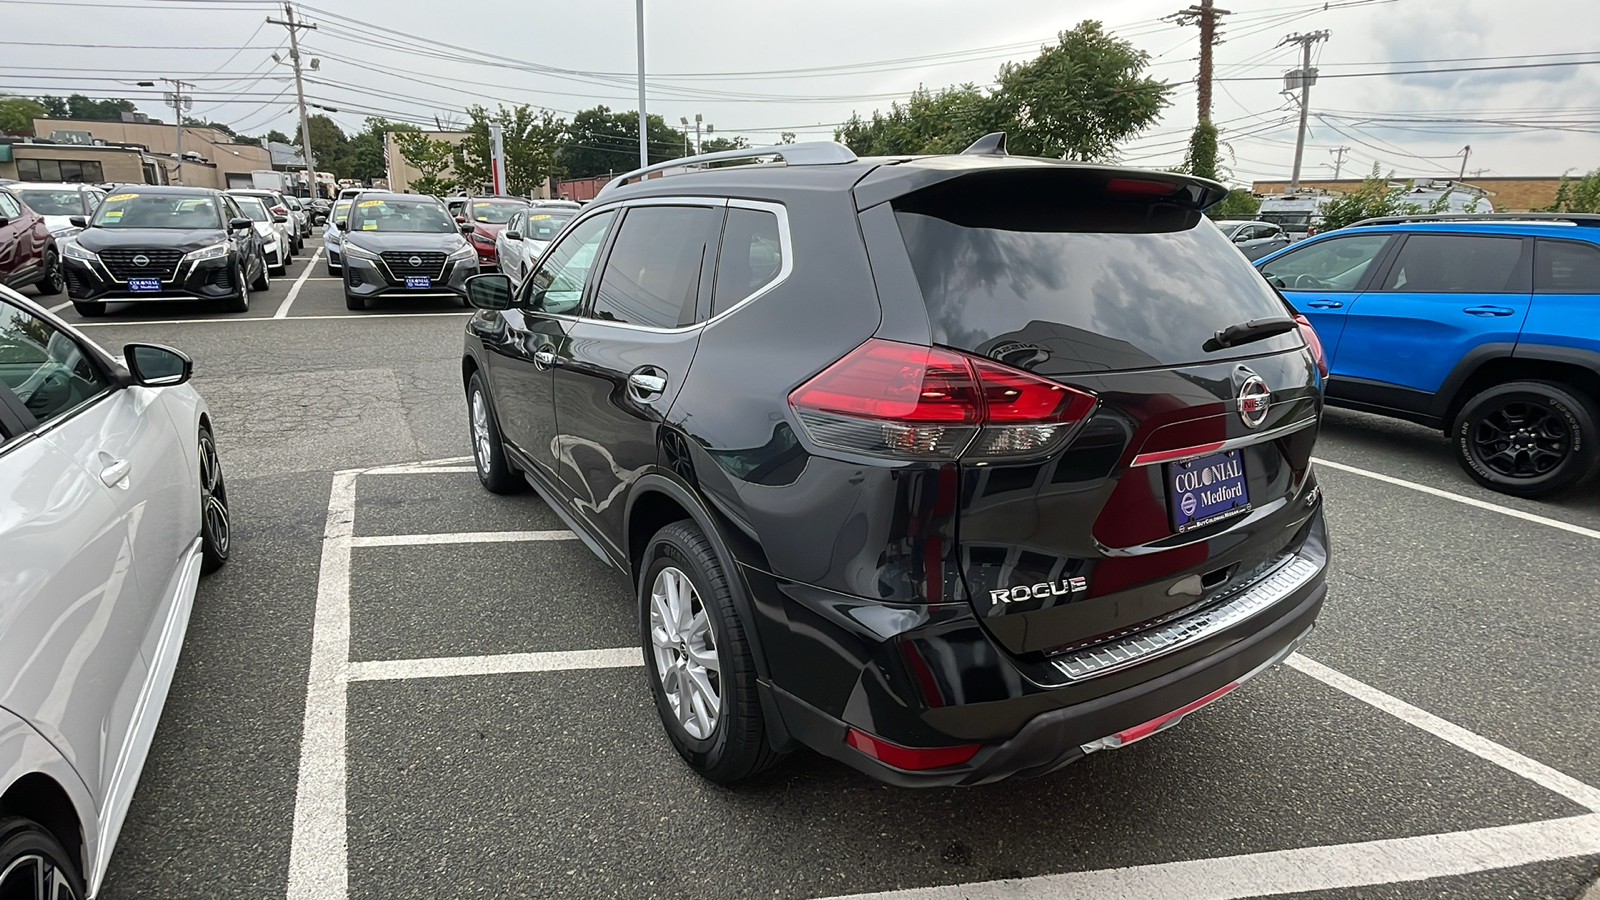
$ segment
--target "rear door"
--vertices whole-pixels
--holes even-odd
[[[1499,343],[1509,350],[1515,345],[1530,305],[1533,237],[1429,232],[1408,233],[1383,275],[1358,298],[1346,316],[1345,332],[1335,359],[1330,392],[1391,407],[1425,409],[1452,369],[1470,349]]]
[[[1323,344],[1331,371],[1337,372],[1338,355],[1347,315],[1363,288],[1373,280],[1375,272],[1395,237],[1392,233],[1357,233],[1346,236],[1330,237],[1303,244],[1259,265],[1261,274],[1282,293],[1294,308],[1311,322]]]
[[[25,272],[31,243],[30,223],[25,220],[20,203],[8,192],[0,190],[0,243],[0,284],[11,285]]]
[[[1563,347],[1600,354],[1600,245],[1590,241],[1540,238],[1535,241],[1534,292],[1529,312],[1519,337],[1518,351],[1537,345],[1541,347]]]
[[[632,206],[626,210],[583,318],[572,326],[570,342],[556,351],[555,394],[558,451],[557,470],[572,505],[621,553],[623,524],[628,489],[657,462],[656,432],[678,394],[693,358],[710,301],[712,279],[725,212],[725,201],[684,202]]]

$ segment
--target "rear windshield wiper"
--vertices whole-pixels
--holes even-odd
[[[1202,347],[1207,352],[1214,352],[1218,350],[1252,342],[1285,333],[1296,329],[1299,324],[1291,317],[1269,317],[1267,318],[1253,319],[1241,324],[1235,324],[1216,332]]]

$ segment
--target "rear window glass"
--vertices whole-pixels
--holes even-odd
[[[734,207],[729,209],[724,229],[718,258],[713,307],[713,314],[721,313],[758,291],[776,278],[782,267],[782,255],[778,220],[775,213]]]
[[[1540,239],[1537,243],[1535,269],[1535,290],[1542,293],[1569,293],[1600,294],[1600,247],[1591,244]]]
[[[1518,264],[1523,252],[1522,238],[1437,234],[1412,234],[1406,240],[1383,283],[1382,290],[1403,292],[1462,293],[1527,292],[1526,274],[1519,274]]]
[[[1281,336],[1209,353],[1202,347],[1218,330],[1256,318],[1285,316],[1287,308],[1226,237],[1196,214],[1172,205],[1123,202],[1084,203],[1070,191],[997,192],[956,189],[929,200],[913,195],[896,202],[896,216],[929,314],[934,342],[1003,360],[1026,359],[1026,368],[1048,375],[1172,366],[1246,356],[1297,346],[1298,337]]]

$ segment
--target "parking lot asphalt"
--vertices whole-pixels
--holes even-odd
[[[471,475],[458,362],[466,311],[446,300],[399,300],[365,313],[346,311],[337,283],[301,260],[243,315],[196,307],[116,308],[85,331],[111,350],[132,339],[167,343],[190,353],[217,427],[235,522],[234,559],[201,585],[172,692],[102,897],[836,897],[884,891],[904,900],[1006,897],[1576,898],[1600,866],[1600,754],[1595,747],[1600,648],[1600,487],[1547,503],[1483,492],[1460,472],[1437,432],[1360,414],[1330,411],[1317,453],[1335,551],[1328,607],[1299,656],[1165,733],[1039,779],[965,790],[909,791],[887,788],[818,755],[798,752],[767,779],[733,791],[706,784],[683,767],[660,731],[634,650],[637,633],[626,579],[599,563],[534,495],[491,497]],[[316,687],[332,609],[349,628],[338,665],[343,727],[325,729]],[[352,517],[345,537],[327,541],[343,487]],[[435,466],[351,472],[428,460]],[[306,788],[342,784],[336,798]]]

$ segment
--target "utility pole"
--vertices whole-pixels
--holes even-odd
[[[1335,156],[1334,173],[1334,180],[1338,180],[1340,177],[1344,155],[1352,149],[1346,146],[1342,146],[1328,151]]]
[[[1213,0],[1200,0],[1200,2],[1165,18],[1180,25],[1197,24],[1200,30],[1200,44],[1199,71],[1197,80],[1198,92],[1198,117],[1200,122],[1209,122],[1211,118],[1212,94],[1213,47],[1221,41],[1216,28],[1221,17],[1232,13],[1227,10],[1214,8]]]
[[[284,6],[286,20],[268,18],[267,23],[285,26],[289,30],[291,60],[294,74],[303,153],[310,196],[317,197],[317,180],[303,86],[301,59],[298,47],[298,30],[303,29],[316,30],[316,24],[295,21],[295,13],[292,3],[285,1]]]
[[[183,157],[182,143],[183,133],[183,115],[186,110],[193,109],[193,96],[184,97],[183,88],[195,86],[177,79],[164,78],[160,80],[173,86],[173,90],[163,93],[163,103],[174,110],[175,123],[175,153],[177,161],[175,168],[175,177],[179,185],[184,184],[182,167]],[[155,81],[138,81],[137,85],[143,87],[155,87]]]
[[[1295,153],[1289,192],[1293,193],[1298,190],[1302,163],[1309,108],[1310,88],[1316,79],[1316,72],[1311,66],[1311,52],[1313,44],[1327,39],[1329,35],[1328,29],[1303,34],[1297,33],[1286,37],[1278,46],[1296,42],[1302,46],[1302,65],[1300,69],[1285,76],[1286,88],[1291,89],[1297,84],[1300,90],[1300,114]]]
[[[1465,145],[1461,152],[1462,158],[1460,173],[1458,176],[1458,180],[1465,177],[1467,162],[1472,149],[1469,145]]]
[[[645,67],[645,33],[644,0],[636,0],[637,22],[638,90],[638,116],[640,167],[648,167],[649,161],[647,130]]]

